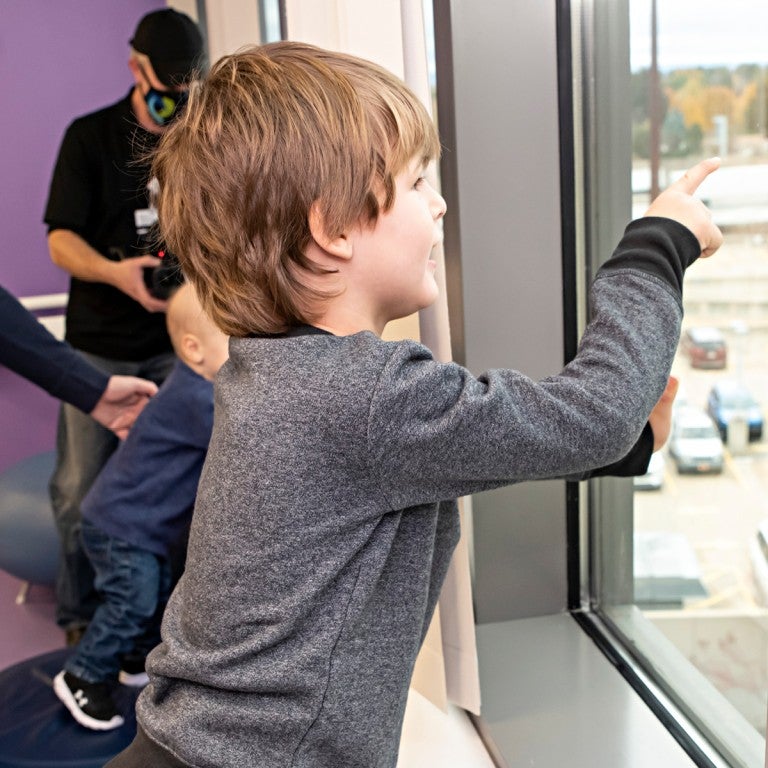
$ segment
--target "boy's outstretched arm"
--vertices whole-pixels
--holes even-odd
[[[657,436],[648,419],[664,393],[678,344],[683,312],[682,300],[684,272],[702,255],[712,255],[723,239],[704,203],[692,196],[702,181],[720,165],[718,160],[700,162],[655,200],[645,217],[630,223],[610,259],[603,264],[591,285],[591,320],[582,337],[577,354],[560,373],[537,381],[511,369],[491,369],[478,378],[459,366],[423,365],[419,350],[398,346],[377,382],[369,414],[369,435],[376,448],[369,462],[378,468],[394,509],[408,507],[425,498],[449,498],[524,480],[560,477],[579,478],[615,473],[643,474],[654,447],[665,439],[671,417],[671,392],[654,413]]]
[[[667,441],[671,428],[673,404],[679,388],[679,381],[675,376],[670,376],[666,388],[651,412],[648,419],[653,433],[653,452],[659,450]]]
[[[675,220],[687,227],[699,241],[701,248],[701,257],[710,256],[719,248],[723,241],[722,233],[712,220],[711,212],[701,201],[693,196],[700,185],[711,173],[720,167],[720,158],[710,158],[699,163],[686,171],[684,175],[672,184],[655,199],[644,215],[645,217],[656,216]]]

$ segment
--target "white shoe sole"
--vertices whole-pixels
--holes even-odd
[[[118,678],[120,683],[127,686],[139,688],[140,687],[145,687],[150,682],[146,672],[142,672],[133,674],[120,670]]]
[[[115,715],[108,721],[98,720],[88,715],[80,709],[72,693],[64,679],[64,670],[56,675],[53,681],[53,689],[57,696],[67,708],[77,722],[83,726],[92,730],[111,730],[120,727],[124,722],[124,718],[119,715]]]

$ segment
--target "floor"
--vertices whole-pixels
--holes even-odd
[[[409,695],[397,768],[424,768],[428,766],[439,766],[443,768],[495,768],[468,718],[462,710],[452,707],[445,714],[414,690]],[[19,661],[63,646],[63,635],[54,623],[54,599],[52,591],[46,587],[31,586],[25,604],[17,605],[15,600],[22,583],[0,570],[0,670]]]

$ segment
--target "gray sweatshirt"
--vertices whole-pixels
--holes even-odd
[[[194,766],[201,768],[392,768],[395,764],[410,675],[459,534],[455,497],[525,480],[587,474],[624,456],[634,445],[666,383],[680,332],[682,271],[700,252],[691,232],[667,219],[647,219],[631,224],[615,255],[596,276],[591,295],[593,317],[574,360],[558,375],[536,382],[513,370],[492,370],[477,378],[459,365],[437,363],[426,348],[414,342],[385,343],[368,331],[345,337],[311,333],[287,337],[232,339],[229,358],[216,382],[215,425],[195,507],[186,570],[165,612],[162,643],[149,657],[150,684],[137,701],[139,733],[133,745],[108,766]]]

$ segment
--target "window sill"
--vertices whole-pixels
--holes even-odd
[[[615,768],[621,766],[636,768],[689,768],[696,764],[570,614],[477,625],[477,634],[483,711],[475,724],[499,767],[568,765],[572,768]],[[715,756],[710,765],[723,765]]]

